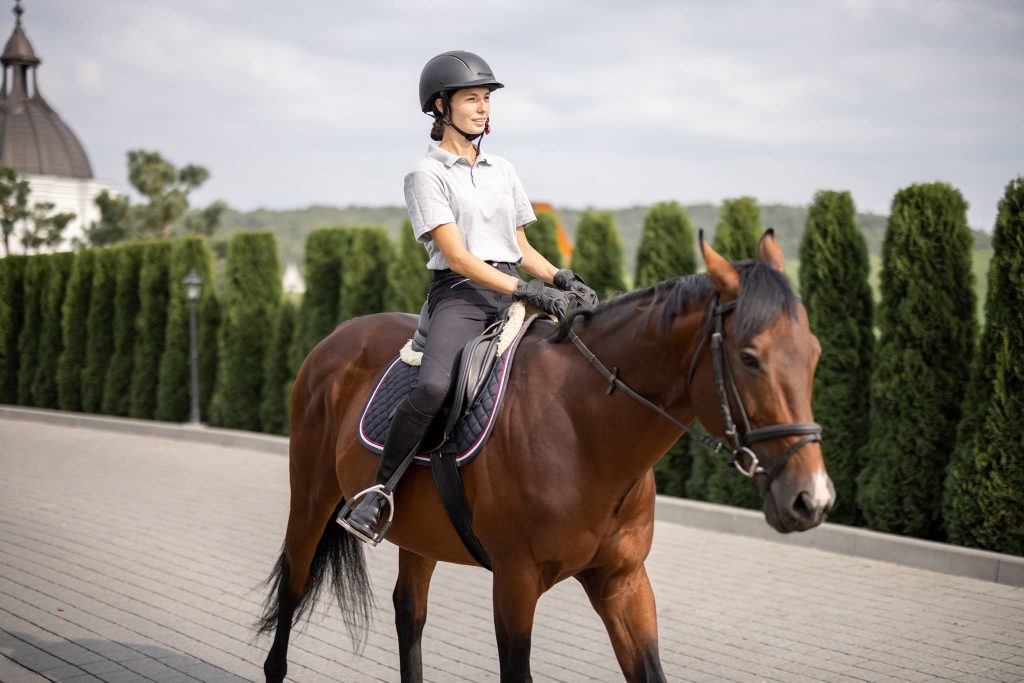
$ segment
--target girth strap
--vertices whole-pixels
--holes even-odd
[[[479,564],[487,570],[493,571],[488,556],[472,528],[472,511],[467,500],[454,456],[438,451],[431,455],[431,468],[438,492],[449,519],[467,550]]]

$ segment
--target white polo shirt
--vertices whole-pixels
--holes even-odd
[[[511,163],[498,155],[481,153],[475,165],[464,157],[450,153],[433,143],[404,179],[404,190],[408,211],[415,236],[425,247],[429,255],[427,269],[438,270],[449,268],[448,264],[428,233],[441,224],[456,223],[468,251],[483,260],[519,263],[523,257],[516,238],[516,228],[536,221],[536,216]]]

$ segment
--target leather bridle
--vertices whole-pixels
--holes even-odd
[[[618,377],[618,368],[608,369],[570,327],[567,334],[577,348],[608,382],[607,395],[617,389],[661,415],[688,433],[708,449],[730,461],[741,473],[755,480],[762,495],[767,492],[793,455],[809,443],[821,441],[821,426],[817,423],[786,423],[757,428],[752,428],[727,359],[724,343],[723,320],[726,314],[736,309],[739,299],[720,304],[717,292],[711,302],[712,325],[705,325],[711,335],[703,337],[692,360],[688,375],[688,387],[698,360],[709,338],[716,386],[725,433],[730,445],[674,418],[667,411],[636,392]],[[765,470],[751,444],[788,436],[802,436],[799,440],[788,448],[778,460]],[[734,421],[729,399],[730,393],[736,403],[741,420],[742,429]]]

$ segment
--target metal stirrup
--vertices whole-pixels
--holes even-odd
[[[340,510],[335,520],[341,527],[361,540],[375,547],[384,539],[392,524],[394,516],[394,500],[393,491],[387,489],[384,484],[376,484],[354,495]],[[388,507],[388,518],[386,522],[375,535],[369,536],[349,524],[347,518],[352,509],[358,501],[374,491],[382,495]]]

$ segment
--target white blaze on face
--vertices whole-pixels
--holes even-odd
[[[822,509],[832,503],[832,490],[828,476],[823,469],[818,469],[812,477],[810,494],[814,505]]]

